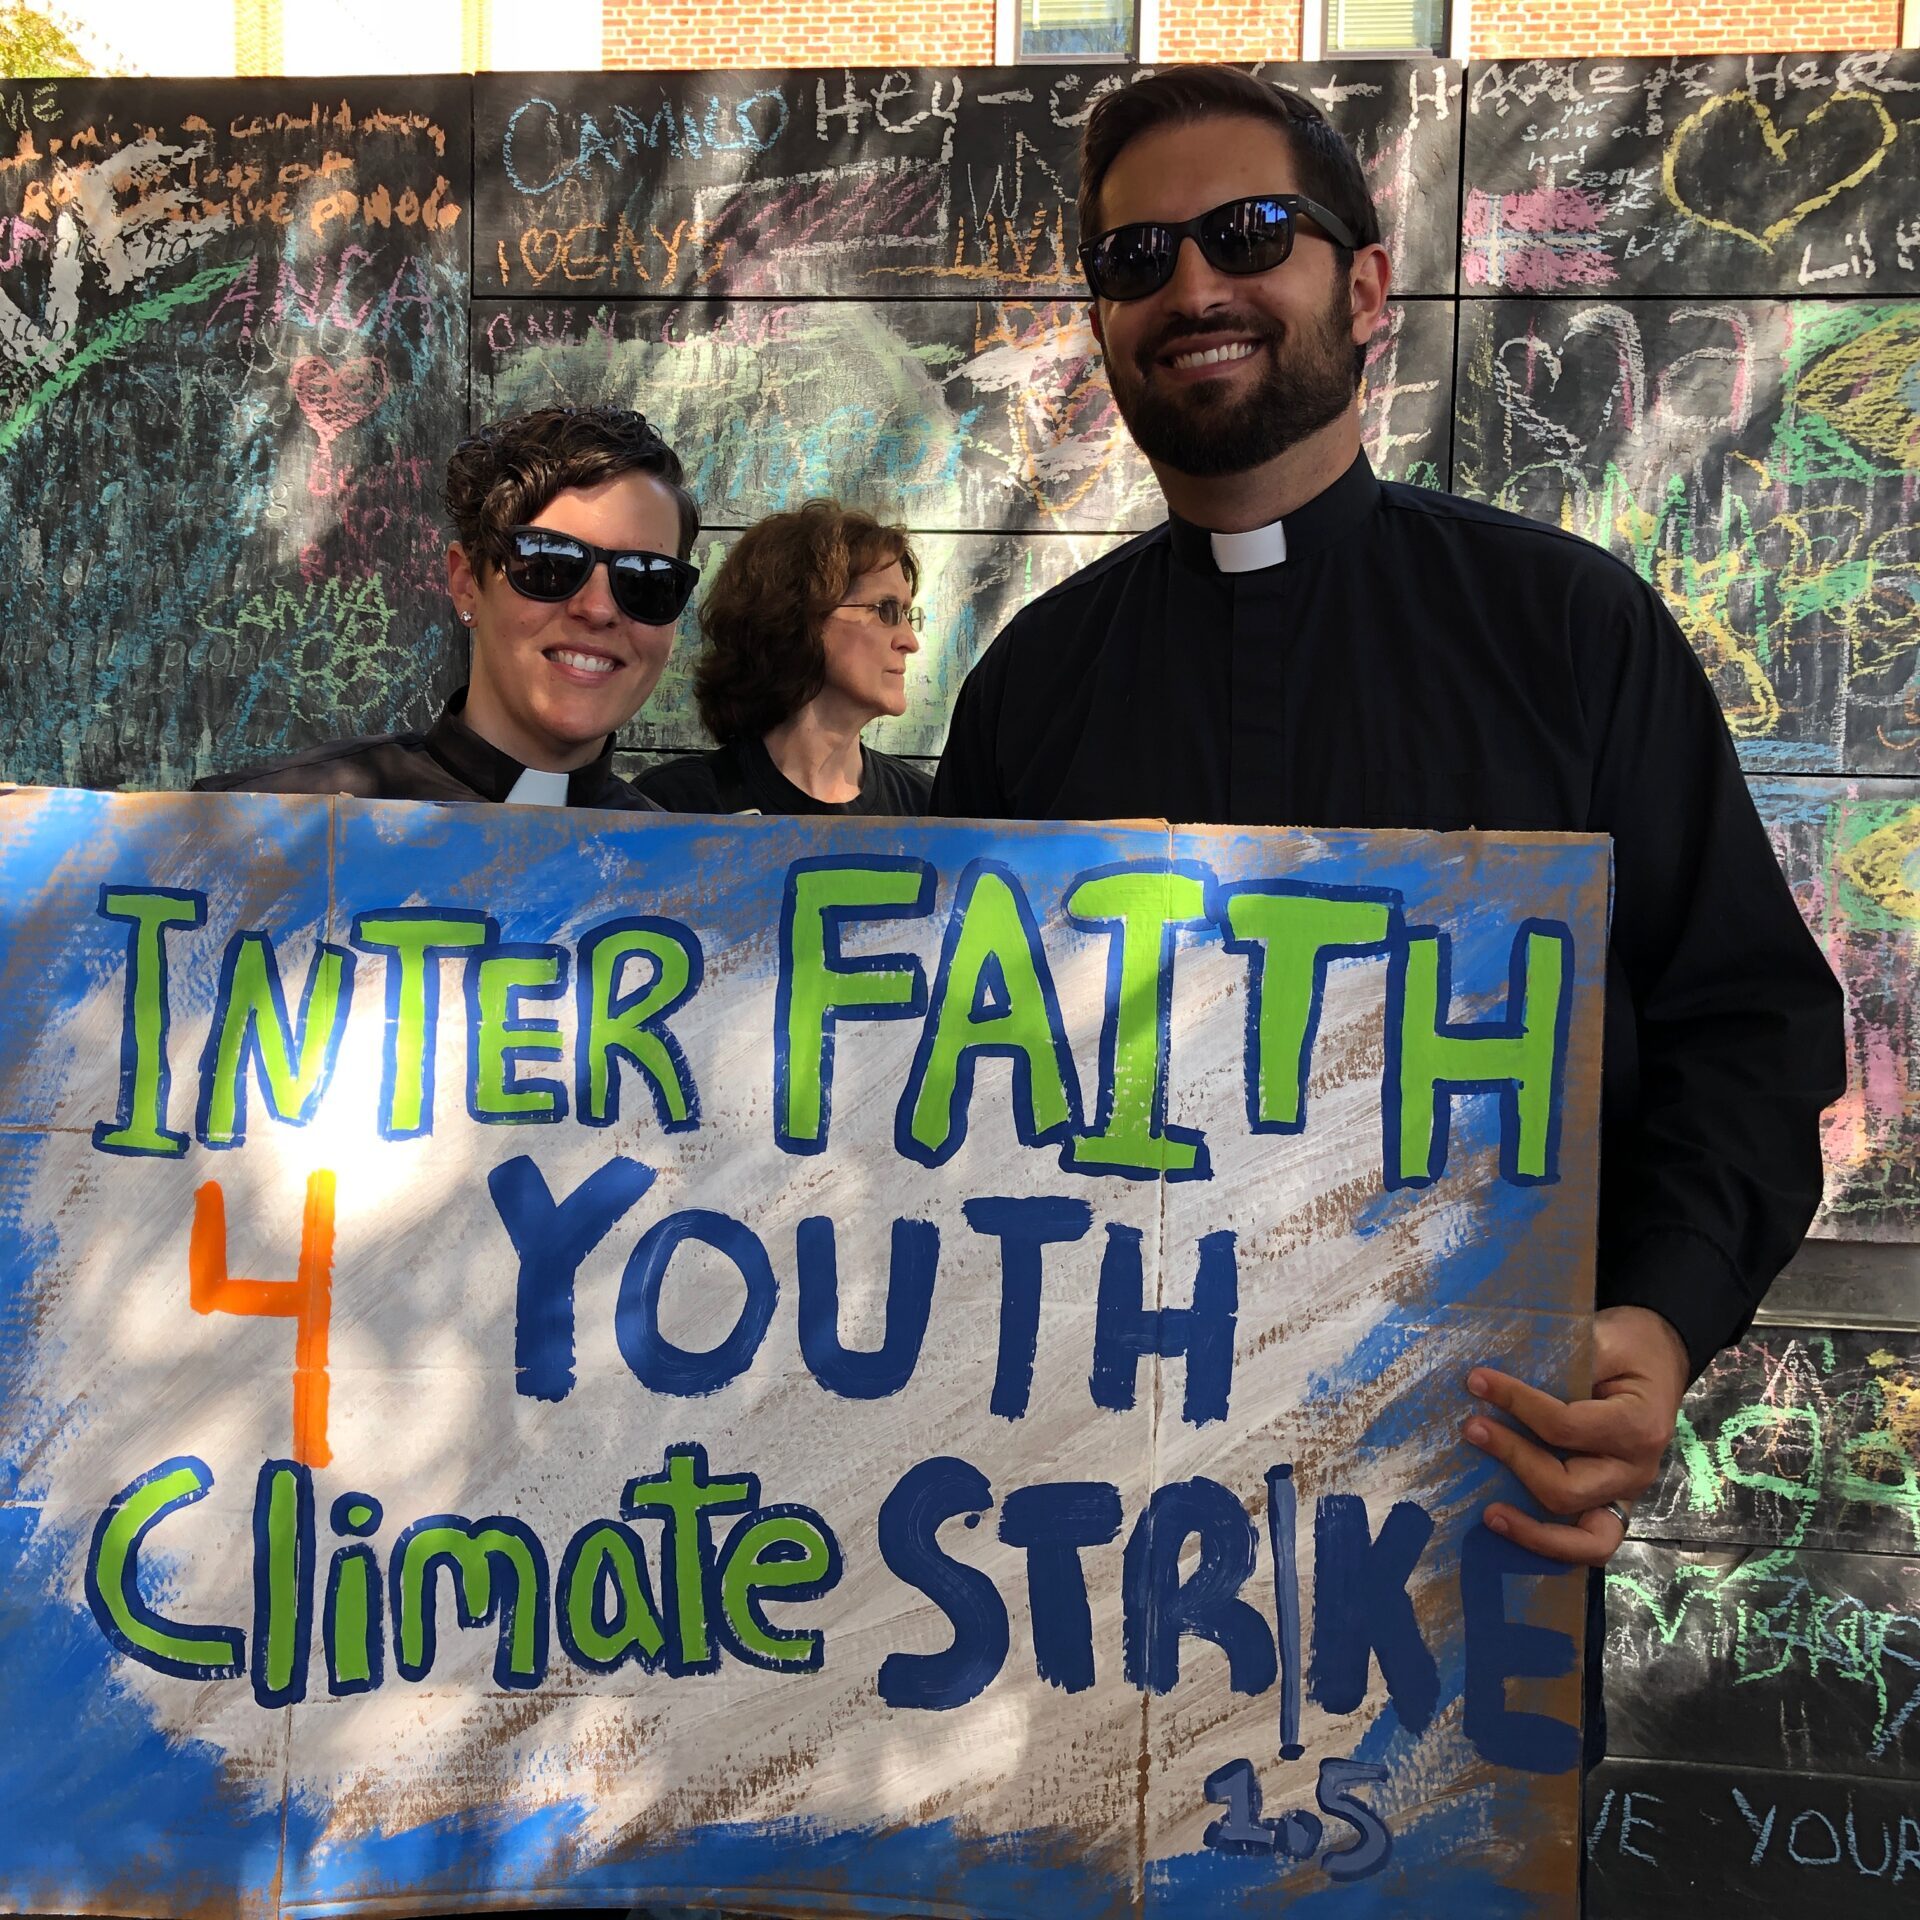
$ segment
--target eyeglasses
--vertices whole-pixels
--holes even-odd
[[[1282,194],[1247,197],[1224,203],[1184,223],[1136,222],[1119,226],[1080,246],[1078,255],[1094,295],[1117,302],[1144,298],[1165,286],[1174,274],[1181,243],[1191,235],[1208,263],[1222,273],[1243,276],[1265,272],[1284,263],[1292,250],[1298,217],[1309,217],[1335,245],[1351,250],[1358,244],[1350,226],[1328,209],[1303,195]]]
[[[522,596],[545,603],[568,600],[585,586],[597,565],[606,562],[612,598],[622,614],[644,625],[670,625],[683,611],[700,577],[698,567],[676,557],[641,549],[607,549],[546,527],[518,526],[508,530],[508,551],[503,571],[510,586]]]
[[[840,610],[866,610],[875,612],[882,625],[889,628],[896,628],[903,624],[916,633],[922,631],[924,624],[924,611],[919,607],[890,596],[872,603],[840,603]]]

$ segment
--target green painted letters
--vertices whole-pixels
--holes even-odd
[[[560,1033],[552,1026],[518,1024],[511,1019],[512,995],[518,990],[556,989],[562,977],[562,959],[556,952],[492,954],[478,960],[472,1103],[476,1116],[520,1120],[552,1118],[560,1107],[552,1087],[516,1087],[509,1085],[510,1056],[520,1053],[558,1057],[562,1049]]]
[[[754,1663],[777,1668],[805,1668],[820,1663],[823,1636],[816,1630],[779,1633],[767,1627],[757,1607],[756,1594],[790,1587],[815,1585],[832,1573],[835,1556],[829,1541],[811,1519],[789,1512],[756,1519],[731,1540],[721,1576],[721,1601],[729,1629],[740,1651]],[[777,1547],[800,1548],[798,1556],[770,1559],[763,1557]]]
[[[1517,1014],[1516,1033],[1441,1032],[1446,1010],[1441,1003],[1440,940],[1430,933],[1408,938],[1399,1020],[1398,1086],[1387,1097],[1397,1099],[1398,1145],[1388,1170],[1396,1184],[1420,1184],[1438,1177],[1444,1166],[1444,1146],[1436,1151],[1437,1114],[1446,1084],[1512,1083],[1516,1124],[1504,1130],[1502,1164],[1507,1177],[1536,1182],[1550,1177],[1562,1015],[1572,990],[1570,942],[1563,934],[1529,926],[1519,937],[1525,960],[1511,991],[1509,1024]]]
[[[623,1054],[649,1079],[673,1124],[685,1124],[693,1112],[692,1086],[680,1063],[658,1033],[647,1029],[648,1020],[683,997],[693,978],[694,956],[686,941],[662,930],[630,927],[607,933],[582,952],[582,964],[588,968],[581,1119],[599,1126],[613,1118],[613,1055]],[[643,955],[655,963],[655,979],[630,1005],[615,1008],[624,961],[632,955]]]
[[[1021,1138],[1030,1141],[1071,1125],[1076,1106],[1068,1084],[1074,1069],[1058,1026],[1046,963],[1015,882],[995,868],[981,868],[955,911],[961,916],[957,931],[950,930],[924,1038],[901,1103],[908,1117],[906,1133],[932,1164],[945,1157],[964,1128],[959,1088],[960,1068],[972,1050],[987,1046],[1014,1049],[1025,1061],[1025,1112],[1017,1116]],[[982,1010],[982,985],[987,980],[997,988],[998,1005]]]
[[[404,1538],[396,1587],[397,1613],[395,1637],[400,1669],[409,1679],[423,1678],[431,1665],[433,1649],[432,1592],[425,1581],[430,1564],[441,1557],[451,1561],[456,1570],[465,1618],[477,1621],[487,1616],[494,1606],[495,1559],[501,1560],[512,1579],[511,1627],[495,1674],[510,1675],[524,1685],[538,1680],[544,1668],[544,1581],[523,1532],[492,1524],[475,1525],[453,1518],[415,1526]]]
[[[225,1627],[196,1629],[168,1620],[149,1609],[139,1594],[135,1575],[139,1542],[150,1528],[173,1511],[202,1499],[214,1484],[211,1472],[198,1459],[182,1458],[167,1463],[127,1489],[110,1507],[95,1532],[86,1570],[87,1590],[95,1615],[110,1639],[131,1657],[164,1672],[202,1677],[238,1675],[245,1665],[245,1637],[239,1630]]]
[[[869,960],[853,966],[840,966],[834,927],[840,917],[896,916],[924,911],[930,891],[928,871],[919,865],[881,866],[835,861],[790,868],[782,924],[781,972],[776,1050],[776,1129],[781,1142],[792,1150],[813,1151],[825,1145],[830,1019],[840,1013],[882,1018],[914,1010],[922,983],[917,968]]]
[[[1066,902],[1076,922],[1113,925],[1118,946],[1117,995],[1110,986],[1103,1053],[1111,1078],[1103,1093],[1103,1124],[1098,1132],[1072,1141],[1069,1162],[1078,1168],[1181,1173],[1195,1170],[1202,1144],[1195,1138],[1168,1137],[1156,1123],[1164,1112],[1168,1043],[1166,1014],[1171,994],[1172,928],[1206,923],[1205,886],[1191,875],[1150,869],[1103,874],[1080,882]]]
[[[241,1078],[247,1064],[249,1035],[254,1036],[264,1096],[275,1118],[296,1124],[306,1120],[323,1089],[350,1001],[351,957],[331,945],[321,945],[310,964],[296,1036],[290,1032],[283,987],[270,938],[260,932],[238,933],[229,952],[203,1070],[201,1138],[209,1146],[237,1145],[245,1136],[240,1120]]]
[[[757,1496],[751,1479],[708,1480],[704,1450],[694,1445],[668,1447],[664,1474],[631,1480],[626,1490],[622,1510],[627,1519],[655,1512],[666,1516],[667,1551],[671,1556],[670,1592],[674,1608],[674,1671],[700,1671],[717,1664],[707,1612],[706,1575],[711,1556],[709,1513],[746,1510]]]
[[[571,1648],[593,1665],[612,1668],[635,1648],[648,1665],[664,1650],[665,1636],[650,1593],[645,1568],[626,1529],[604,1521],[585,1531],[570,1550],[571,1570],[560,1603],[564,1608]],[[596,1599],[605,1574],[610,1574],[619,1605],[611,1626],[603,1631],[596,1617]]]
[[[1251,888],[1235,891],[1228,901],[1228,928],[1235,942],[1260,943],[1254,963],[1259,981],[1254,1112],[1258,1125],[1291,1130],[1303,1125],[1309,1049],[1322,956],[1329,952],[1377,946],[1388,938],[1394,910],[1383,901],[1321,894],[1277,893]]]
[[[427,1103],[427,1069],[435,1039],[430,1012],[438,996],[429,990],[429,969],[443,954],[484,945],[491,931],[483,916],[391,914],[362,915],[354,924],[353,939],[362,948],[389,952],[387,1070],[382,1131],[393,1137],[410,1137],[431,1126]]]
[[[199,897],[165,889],[103,888],[97,910],[103,917],[130,922],[121,1051],[122,1075],[120,1112],[114,1125],[100,1124],[94,1128],[94,1145],[115,1153],[177,1156],[186,1150],[187,1136],[167,1128],[165,1113],[170,1076],[166,1045],[169,1012],[165,934],[170,927],[198,927],[205,919],[205,904]]]

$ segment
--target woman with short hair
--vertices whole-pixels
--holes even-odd
[[[473,432],[447,462],[446,499],[456,536],[447,553],[449,597],[470,639],[470,675],[430,728],[330,742],[273,764],[202,780],[199,788],[658,811],[611,768],[616,736],[653,691],[672,649],[675,625],[699,578],[688,558],[700,523],[678,459],[641,413],[620,408],[560,406],[520,413]]]
[[[913,604],[920,568],[904,530],[824,498],[763,520],[740,535],[718,570],[699,610],[705,645],[695,671],[695,695],[702,721],[719,747],[662,764],[639,778],[640,791],[670,811],[706,813],[913,815],[926,811],[931,781],[914,766],[863,744],[860,733],[873,719],[906,711],[908,666],[919,649],[920,610]]]

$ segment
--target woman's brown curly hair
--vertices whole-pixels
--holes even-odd
[[[552,406],[518,413],[479,428],[458,444],[447,464],[445,498],[458,538],[480,578],[499,571],[506,564],[509,528],[529,523],[562,491],[593,486],[631,470],[649,474],[672,495],[679,518],[678,558],[688,558],[700,527],[698,508],[685,488],[682,463],[641,413],[608,405]]]
[[[694,672],[695,694],[702,720],[716,742],[759,738],[811,701],[825,685],[824,623],[860,576],[898,561],[912,593],[918,586],[919,567],[904,528],[888,525],[830,499],[817,499],[762,520],[741,534],[725,557],[701,603],[699,618],[705,644]]]

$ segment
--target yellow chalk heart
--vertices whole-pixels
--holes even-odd
[[[1771,253],[1775,243],[1808,215],[1832,203],[1841,194],[1860,184],[1878,167],[1898,137],[1898,127],[1876,94],[1853,91],[1836,93],[1821,103],[1800,127],[1780,132],[1768,107],[1743,90],[1710,100],[1676,128],[1664,156],[1662,176],[1666,196],[1678,212],[1706,227],[1733,235]],[[1773,160],[1786,164],[1791,143],[1814,127],[1829,111],[1855,102],[1867,104],[1880,123],[1880,143],[1867,159],[1845,176],[1800,200],[1787,214],[1758,233],[1731,221],[1715,218],[1690,204],[1677,186],[1677,169],[1684,148],[1716,114],[1742,107],[1752,116]]]

